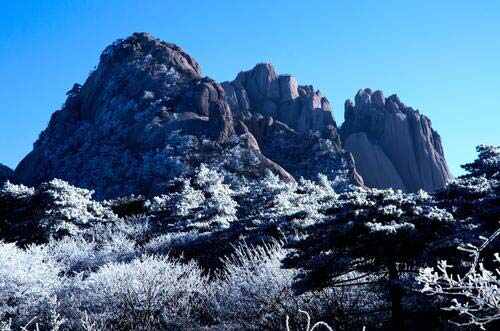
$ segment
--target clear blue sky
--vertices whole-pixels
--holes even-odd
[[[97,63],[100,52],[112,41],[138,31],[147,31],[160,38],[180,45],[201,64],[204,74],[220,81],[231,79],[241,70],[250,68],[257,62],[272,62],[280,73],[294,74],[302,84],[312,84],[328,96],[334,107],[334,115],[340,124],[343,119],[343,104],[346,98],[352,98],[359,88],[366,87],[383,90],[386,95],[397,93],[402,101],[429,116],[442,137],[448,162],[454,174],[460,173],[459,165],[475,158],[474,146],[481,143],[500,144],[500,1],[349,1],[138,1],[0,1],[0,162],[14,167],[31,148],[40,131],[47,125],[51,113],[64,103],[66,92],[74,82],[83,83],[89,72]]]

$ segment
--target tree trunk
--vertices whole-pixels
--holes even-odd
[[[399,279],[399,274],[395,263],[391,263],[389,266],[389,290],[391,301],[391,315],[392,331],[403,331],[403,322],[401,302],[402,298],[402,291]]]

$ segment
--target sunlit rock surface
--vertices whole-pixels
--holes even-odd
[[[354,104],[349,99],[345,105],[345,121],[342,126],[341,133],[345,149],[353,154],[357,168],[367,185],[380,188],[399,188],[409,191],[416,191],[420,189],[431,191],[442,188],[452,177],[446,162],[439,134],[433,130],[430,119],[402,103],[395,94],[385,98],[381,91],[374,91],[367,89],[362,89],[356,94]]]

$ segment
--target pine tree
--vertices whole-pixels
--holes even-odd
[[[463,165],[462,164],[462,168],[466,170],[469,174],[464,175],[463,178],[474,177],[478,177],[482,176],[488,179],[500,179],[500,146],[488,145],[480,145],[475,148],[478,153],[478,158],[474,162]]]
[[[498,267],[500,260],[499,252],[500,242],[500,146],[479,145],[476,149],[479,156],[472,162],[462,166],[467,173],[454,180],[443,190],[437,194],[441,205],[453,211],[457,219],[468,225],[461,241],[468,244],[459,248],[470,254],[470,261],[464,260],[450,264],[446,260],[439,261],[437,268],[427,267],[420,270],[417,280],[423,285],[422,292],[439,296],[450,301],[445,310],[458,313],[453,322],[462,326],[468,325],[479,326],[482,330],[488,326],[493,329],[498,326],[500,302],[499,279],[500,271]],[[465,265],[468,270],[461,270]],[[495,258],[491,259],[492,254]]]
[[[433,198],[423,191],[416,194],[410,194],[399,191],[371,189],[356,189],[350,192],[340,194],[334,206],[324,211],[327,217],[302,229],[306,234],[289,244],[294,249],[284,261],[285,266],[291,268],[299,268],[303,270],[295,285],[299,293],[334,286],[349,286],[362,283],[370,276],[376,276],[387,285],[390,295],[393,328],[398,330],[402,329],[402,313],[401,302],[403,294],[401,273],[411,270],[416,271],[418,263],[431,256],[437,250],[441,250],[449,245],[448,235],[452,233],[454,218],[450,213],[437,207]],[[354,270],[362,275],[346,281],[346,275],[351,275]]]
[[[442,190],[436,194],[436,198],[439,200],[440,206],[447,209],[453,213],[456,219],[460,219],[463,223],[467,225],[461,233],[456,233],[462,243],[476,244],[480,244],[480,236],[489,236],[496,231],[500,224],[500,146],[481,145],[476,148],[479,156],[472,162],[462,166],[466,173],[452,181]],[[493,252],[497,252],[500,246],[499,239],[490,244],[484,254],[488,256]]]

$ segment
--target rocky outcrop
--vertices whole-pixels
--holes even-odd
[[[0,164],[0,183],[4,182],[8,180],[12,180],[14,175],[14,172],[8,167],[2,164]]]
[[[239,73],[234,81],[221,83],[226,93],[226,100],[235,114],[245,117],[250,112],[256,112],[285,124],[296,132],[303,133],[314,131],[328,134],[329,128],[336,126],[328,99],[322,96],[319,91],[314,91],[313,86],[299,86],[294,76],[286,75],[278,75],[272,65],[268,63],[262,63],[256,65],[253,69]]]
[[[342,172],[347,172],[349,177],[356,183],[362,184],[362,180],[356,172],[350,155],[342,150],[337,128],[328,99],[322,95],[311,86],[300,86],[294,76],[286,75],[278,75],[272,65],[267,63],[256,64],[253,69],[239,73],[234,81],[222,83],[227,101],[235,117],[241,121],[256,139],[264,155],[281,165],[284,169],[295,177],[316,178],[320,172],[333,178]]]
[[[395,94],[385,99],[382,92],[363,89],[356,94],[354,105],[349,99],[345,105],[345,121],[341,128],[341,134],[345,149],[353,154],[357,169],[368,186],[383,188],[398,188],[409,191],[414,191],[421,189],[432,191],[443,187],[452,177],[446,162],[439,134],[432,129],[431,121],[417,111],[403,104]]]
[[[154,195],[163,193],[170,181],[181,176],[190,177],[203,162],[234,179],[244,177],[260,177],[270,171],[289,181],[301,177],[315,179],[320,172],[331,178],[347,177],[349,183],[363,185],[363,177],[368,186],[400,188],[411,192],[420,188],[431,190],[442,187],[450,177],[444,158],[439,135],[432,130],[430,121],[392,96],[386,99],[380,91],[361,90],[356,96],[355,103],[346,103],[346,120],[339,133],[328,99],[310,85],[300,85],[292,75],[278,75],[271,64],[263,63],[238,74],[234,81],[220,84],[202,74],[199,64],[178,46],[158,40],[145,33],[136,33],[126,39],[119,40],[104,50],[97,67],[83,85],[75,84],[67,94],[67,100],[61,109],[53,113],[48,126],[40,135],[31,152],[22,160],[15,170],[15,181],[32,186],[57,178],[67,181],[73,185],[94,190],[96,199],[114,198],[131,194]]]
[[[36,185],[55,177],[65,180],[74,185],[95,190],[97,198],[110,198],[132,194],[152,195],[161,193],[169,180],[194,171],[202,162],[235,175],[241,174],[259,176],[270,170],[289,180],[293,179],[283,168],[266,158],[258,148],[252,148],[248,143],[253,137],[236,135],[232,113],[224,98],[224,91],[219,84],[208,78],[203,78],[200,67],[196,61],[176,45],[164,42],[143,33],[137,33],[124,40],[119,40],[105,49],[101,56],[99,65],[82,86],[75,84],[68,93],[68,97],[62,109],[54,113],[47,128],[42,132],[33,149],[19,164],[15,172],[17,181],[30,185]]]

